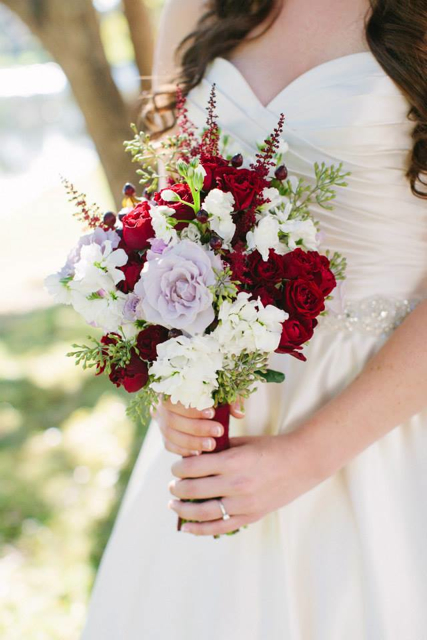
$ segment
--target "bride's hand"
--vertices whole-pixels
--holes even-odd
[[[197,455],[204,451],[209,452],[215,450],[215,437],[220,437],[224,430],[220,423],[212,420],[214,409],[208,409],[204,411],[198,411],[194,409],[186,409],[181,403],[173,404],[169,400],[159,404],[154,414],[162,433],[165,446],[167,450],[185,457]],[[235,403],[231,409],[231,414],[237,418],[242,418],[244,414],[240,409],[240,403]]]
[[[289,503],[318,484],[323,478],[319,469],[319,464],[306,448],[297,431],[292,433],[273,436],[230,438],[231,448],[225,451],[197,457],[183,459],[173,464],[172,472],[178,479],[170,483],[169,490],[178,500],[171,501],[169,505],[177,514],[186,520],[194,520],[198,522],[187,522],[181,530],[198,535],[214,535],[227,533],[258,520],[267,514]],[[199,503],[180,501],[185,499],[212,498],[220,497],[225,509],[231,517],[227,520],[223,520],[218,500],[214,499]]]

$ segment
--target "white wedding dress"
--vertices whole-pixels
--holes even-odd
[[[157,423],[150,426],[101,565],[92,596],[83,640],[427,640],[427,411],[402,424],[353,460],[348,466],[310,492],[232,537],[197,537],[176,531],[176,515],[168,509],[170,468],[177,456],[165,451]],[[211,63],[201,84],[189,96],[190,117],[202,127],[210,88],[216,82],[219,125],[234,138],[236,148],[247,157],[275,126],[281,111],[287,116],[283,137],[291,147],[285,159],[291,173],[311,178],[313,162],[342,163],[352,174],[347,188],[338,190],[334,211],[313,210],[327,236],[325,245],[347,256],[346,312],[322,323],[306,350],[307,363],[275,354],[272,365],[287,373],[282,385],[263,385],[249,403],[245,423],[232,423],[232,434],[275,434],[296,428],[309,415],[349,384],[413,305],[427,294],[427,203],[412,195],[404,174],[411,143],[412,124],[407,120],[408,104],[398,88],[382,69],[371,52],[349,55],[318,66],[291,83],[264,107],[239,71],[222,57]]]

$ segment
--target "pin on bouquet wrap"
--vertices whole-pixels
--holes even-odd
[[[311,183],[289,175],[282,158],[287,147],[282,138],[283,114],[273,132],[259,147],[254,160],[247,166],[241,153],[230,155],[226,152],[227,137],[222,135],[217,122],[214,85],[208,103],[206,128],[200,134],[189,119],[183,96],[177,91],[178,134],[156,142],[133,126],[134,139],[124,144],[139,167],[144,196],[137,197],[134,185],[125,184],[123,208],[117,215],[110,211],[103,216],[96,205],[89,206],[84,195],[79,194],[69,182],[64,181],[68,192],[88,230],[70,254],[62,270],[46,279],[47,288],[58,302],[72,305],[92,327],[99,327],[104,335],[90,338],[88,345],[73,345],[76,363],[108,375],[112,383],[135,395],[128,412],[138,417],[143,407],[155,405],[161,397],[200,410],[215,407],[215,419],[224,426],[224,435],[216,439],[215,453],[229,447],[229,404],[248,397],[260,382],[283,382],[284,374],[268,369],[268,357],[275,352],[305,360],[302,348],[312,337],[320,315],[326,313],[325,305],[345,271],[345,259],[340,254],[319,253],[319,226],[310,213],[312,203],[331,209],[336,187],[346,186],[343,168],[315,164]],[[158,166],[164,167],[165,175],[158,175]]]

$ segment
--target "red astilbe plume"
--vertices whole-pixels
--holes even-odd
[[[264,177],[267,177],[269,173],[270,167],[274,166],[273,156],[278,149],[280,141],[280,137],[282,133],[285,119],[284,113],[281,113],[278,123],[271,136],[265,139],[263,149],[258,153],[256,155],[257,160],[255,164],[251,164],[250,167]]]
[[[200,152],[202,156],[219,156],[219,143],[220,131],[217,123],[216,104],[216,86],[214,82],[212,86],[207,108],[208,114],[206,122],[206,128],[203,133],[200,145]]]
[[[85,223],[89,229],[94,229],[100,227],[107,231],[110,227],[103,223],[103,215],[99,207],[95,204],[88,205],[86,198],[86,194],[80,193],[68,179],[61,177],[62,182],[68,195],[69,201],[73,203],[78,209],[73,215],[81,222]]]
[[[189,158],[197,156],[200,150],[200,146],[196,134],[197,130],[195,125],[188,116],[188,110],[186,106],[186,98],[183,94],[181,87],[178,85],[176,89],[176,105],[177,123],[181,139],[179,144],[179,148],[182,159],[188,161]]]

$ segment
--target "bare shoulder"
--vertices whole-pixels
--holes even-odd
[[[173,80],[179,71],[179,65],[176,59],[176,50],[181,41],[190,33],[194,30],[200,17],[207,11],[208,0],[166,0],[164,5],[160,22],[154,57],[153,74],[153,85],[155,88]]]

